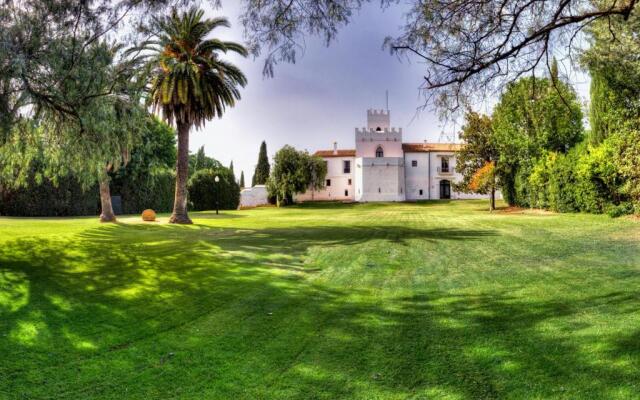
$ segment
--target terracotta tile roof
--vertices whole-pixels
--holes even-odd
[[[421,152],[444,151],[458,151],[462,149],[462,144],[444,143],[403,143],[402,147],[404,152]]]
[[[333,150],[320,150],[316,151],[313,155],[325,158],[330,157],[355,157],[356,151],[355,149],[349,149],[345,150],[338,150],[335,154]]]

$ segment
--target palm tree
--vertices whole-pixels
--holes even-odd
[[[165,120],[176,125],[178,136],[178,149],[176,182],[174,208],[169,222],[187,224],[191,223],[187,213],[187,199],[186,186],[188,177],[189,143],[189,132],[192,127],[201,128],[206,121],[216,117],[221,117],[228,106],[232,107],[240,97],[239,86],[244,87],[247,82],[245,75],[235,66],[221,59],[220,53],[234,52],[246,57],[248,52],[241,44],[206,38],[215,28],[231,26],[226,18],[203,19],[204,10],[192,8],[179,14],[174,8],[170,16],[155,20],[156,28],[153,40],[146,41],[131,51],[145,54],[148,74],[151,79],[149,100],[155,112],[161,111]]]

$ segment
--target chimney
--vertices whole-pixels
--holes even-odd
[[[333,143],[333,154],[336,155],[338,154],[337,143],[335,140]]]

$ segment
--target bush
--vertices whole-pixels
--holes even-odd
[[[531,207],[548,209],[558,212],[580,212],[603,213],[613,204],[619,204],[621,200],[619,193],[620,179],[618,170],[615,164],[614,155],[615,149],[610,141],[606,141],[596,147],[584,145],[577,146],[565,154],[546,152],[533,166],[530,174],[526,179]]]
[[[190,179],[188,185],[188,196],[191,209],[198,211],[215,209],[217,200],[219,209],[237,209],[239,204],[240,194],[240,190],[239,186],[235,180],[233,174],[229,169],[223,167],[216,169],[205,169],[197,171]],[[214,182],[217,175],[220,180],[218,183]]]
[[[44,178],[41,182],[37,182],[35,178],[31,175],[25,187],[13,189],[0,189],[0,215],[32,217],[69,216],[97,215],[99,211],[99,193],[96,185],[85,190],[74,177],[70,176],[59,178],[56,183],[48,179]]]
[[[122,210],[124,214],[138,214],[147,209],[152,209],[159,213],[172,211],[175,189],[175,171],[167,169],[159,169],[147,175],[125,176],[112,181],[111,190],[112,195],[120,195],[122,199]]]
[[[617,218],[621,216],[633,214],[635,210],[634,211],[634,206],[632,202],[625,202],[618,205],[612,205],[608,208],[607,213],[611,218]]]

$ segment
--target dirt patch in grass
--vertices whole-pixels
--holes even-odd
[[[550,211],[541,209],[527,208],[512,206],[505,206],[503,207],[498,207],[495,211],[496,213],[509,214],[517,214],[538,215],[554,215],[557,213]]]

